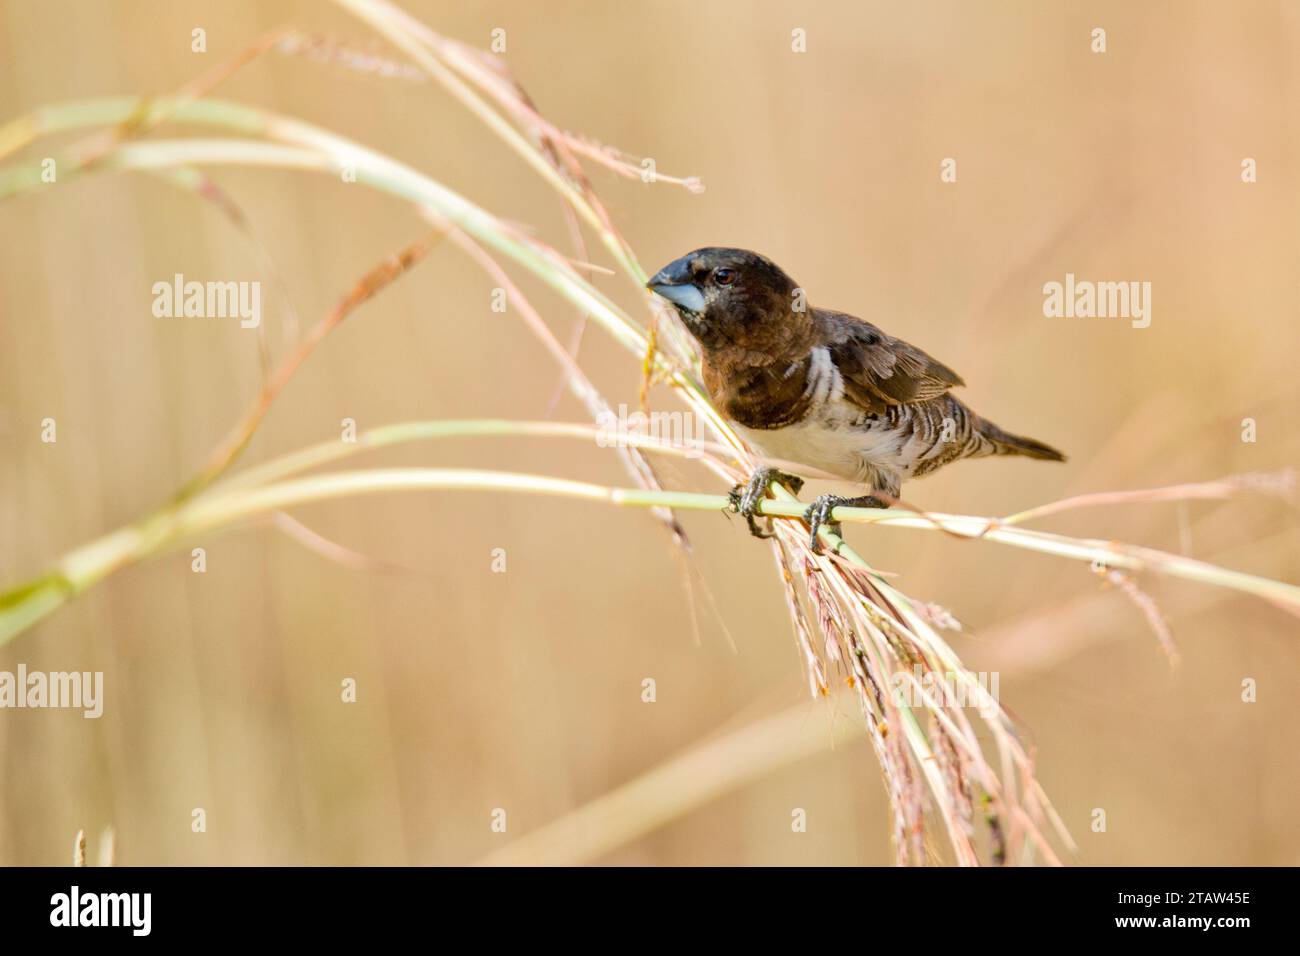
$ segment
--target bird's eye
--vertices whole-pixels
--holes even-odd
[[[719,268],[714,271],[713,277],[716,284],[725,286],[731,284],[735,281],[736,273],[733,269]]]

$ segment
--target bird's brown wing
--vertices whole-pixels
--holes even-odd
[[[940,396],[953,387],[965,384],[959,375],[918,348],[885,333],[870,323],[847,314],[815,308],[813,316],[834,363],[843,378],[845,397],[873,413],[882,412],[887,406],[929,400]]]

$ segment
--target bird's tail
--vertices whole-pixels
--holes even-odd
[[[983,419],[978,432],[994,443],[996,455],[1020,455],[1040,460],[1057,461],[1065,461],[1066,457],[1062,452],[1040,441],[1006,432],[996,425]]]

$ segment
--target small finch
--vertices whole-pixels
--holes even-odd
[[[823,494],[805,512],[815,551],[821,525],[839,529],[829,518],[836,505],[886,508],[897,500],[904,480],[925,475],[955,460],[993,455],[1020,455],[1041,460],[1064,461],[1066,456],[1042,442],[1008,433],[976,414],[949,392],[964,383],[956,373],[921,350],[852,315],[808,306],[798,285],[769,259],[747,250],[711,247],[698,249],[668,264],[650,280],[647,287],[670,302],[703,349],[703,381],[716,407],[755,450],[765,456],[797,462],[871,488],[874,493],[852,498]],[[753,520],[774,479],[799,492],[803,480],[769,468],[759,468],[747,486],[733,490],[732,501],[755,535],[766,536]]]

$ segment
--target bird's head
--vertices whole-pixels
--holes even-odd
[[[802,292],[791,278],[770,260],[756,253],[736,248],[706,247],[695,250],[665,266],[646,284],[649,289],[672,303],[690,331],[707,349],[733,345],[757,350],[778,347],[789,340],[792,332],[808,323]]]

